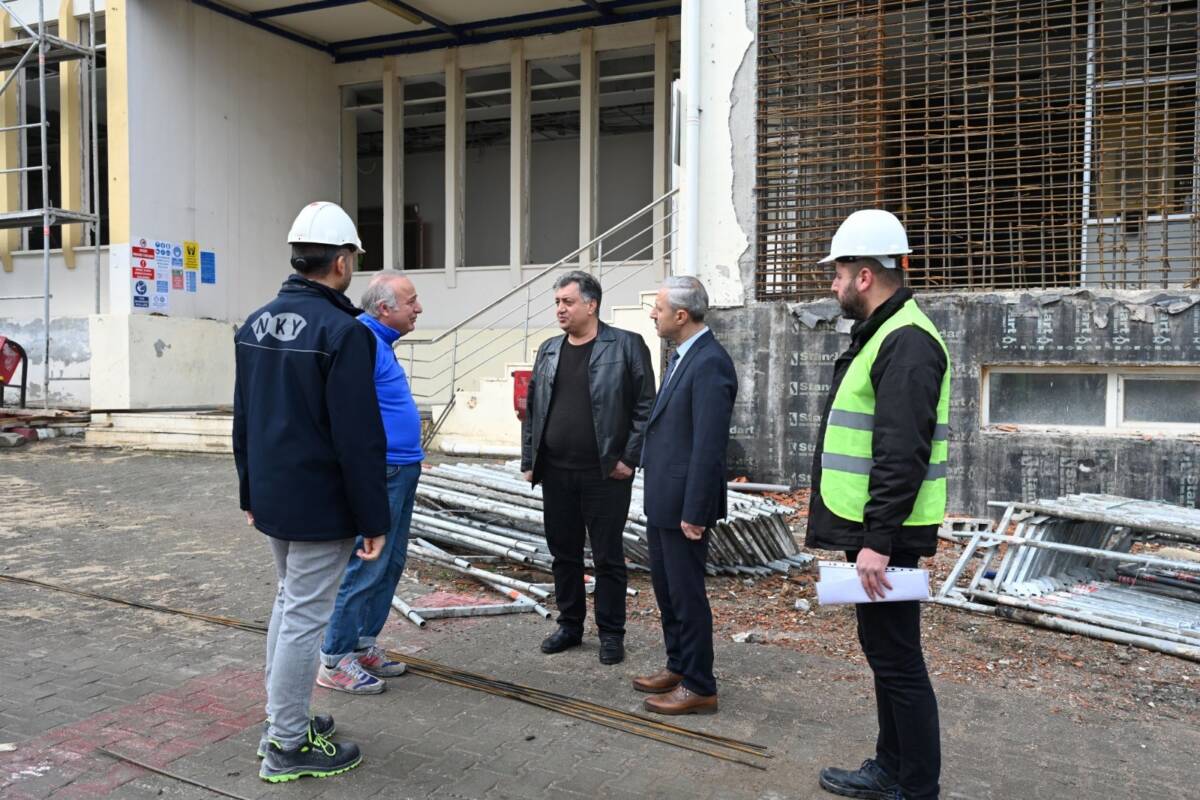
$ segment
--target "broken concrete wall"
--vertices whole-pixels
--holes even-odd
[[[87,408],[90,402],[89,367],[91,352],[87,316],[79,317],[54,317],[50,325],[49,406],[61,408]],[[20,344],[27,353],[29,370],[26,401],[29,406],[42,406],[45,393],[45,329],[43,320],[0,316],[0,334]],[[11,387],[4,392],[4,405],[16,405],[19,400],[19,390]],[[20,380],[19,368],[14,378]]]
[[[997,366],[1195,366],[1200,363],[1200,295],[1174,292],[1081,292],[1059,292],[920,295],[917,300],[944,334],[953,366],[949,477],[950,508],[953,513],[983,515],[988,500],[1051,497],[1070,492],[1108,492],[1195,506],[1200,475],[1200,436],[1076,430],[1024,431],[983,427],[980,410],[983,368]],[[731,471],[757,480],[807,486],[821,417],[837,356],[849,345],[837,304],[830,300],[799,304],[765,303],[713,312],[709,322],[738,365],[740,386],[731,439]]]

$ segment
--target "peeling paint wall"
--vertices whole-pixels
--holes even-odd
[[[1030,499],[1074,492],[1109,492],[1196,506],[1200,475],[1200,436],[1103,432],[983,430],[980,412],[983,367],[1021,365],[1110,366],[1195,366],[1200,363],[1200,295],[1168,292],[1102,293],[1068,292],[920,295],[917,301],[944,334],[953,366],[949,473],[950,511],[981,516],[989,499]],[[740,392],[734,415],[730,454],[731,471],[757,480],[807,486],[820,421],[837,356],[848,346],[849,336],[838,331],[839,309],[832,300],[801,304],[765,303],[713,313],[711,324],[739,367]]]
[[[701,38],[696,44],[683,37],[683,65],[688,64],[688,47],[700,47],[700,186],[698,275],[704,282],[715,307],[739,306],[746,302],[748,285],[742,274],[748,269],[753,275],[753,182],[754,178],[756,57],[755,38],[757,3],[739,3],[723,0],[684,3],[682,28],[686,33],[688,14],[701,12]]]
[[[88,379],[91,354],[87,317],[68,317],[53,317],[51,322],[49,406],[63,408],[86,408],[91,403]],[[26,350],[28,357],[29,378],[26,401],[30,407],[43,405],[45,367],[44,324],[41,319],[14,318],[0,317],[0,334],[17,342]],[[5,405],[15,405],[19,399],[18,390],[10,388],[5,393]]]

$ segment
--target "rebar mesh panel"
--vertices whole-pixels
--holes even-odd
[[[816,265],[839,222],[854,209],[881,206],[903,218],[914,250],[909,281],[918,289],[1004,289],[1086,285],[1121,288],[1195,286],[1200,275],[1200,224],[1197,220],[1200,173],[1196,107],[1200,13],[1196,0],[943,0],[939,2],[884,2],[880,0],[764,0],[760,5],[757,196],[759,213],[757,294],[760,299],[801,299],[826,293],[831,271]]]

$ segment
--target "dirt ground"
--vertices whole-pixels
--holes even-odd
[[[1045,699],[1051,714],[1070,713],[1079,719],[1093,711],[1111,718],[1168,718],[1200,724],[1200,664],[1130,646],[1037,628],[929,603],[923,613],[923,642],[930,673],[942,680],[1016,690]],[[853,608],[842,606],[820,607],[816,598],[815,569],[761,578],[709,577],[708,587],[717,637],[748,639],[743,647],[777,647],[812,655],[830,656],[865,665],[856,634]],[[629,584],[639,592],[627,602],[629,616],[658,617],[649,575],[631,571]],[[936,556],[923,563],[931,570],[931,586],[940,586],[958,559],[962,548],[942,539]],[[461,593],[488,597],[474,582],[417,562],[412,567]],[[799,511],[789,521],[800,540],[807,510],[807,490],[771,496]],[[532,581],[547,581],[549,577],[506,566],[499,570]],[[839,558],[837,553],[800,549],[822,559]],[[807,601],[808,610],[797,610],[797,600]],[[844,679],[863,680],[861,673],[850,673]]]

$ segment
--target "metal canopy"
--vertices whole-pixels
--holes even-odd
[[[438,49],[629,22],[680,13],[680,0],[490,0],[486,4],[473,0],[241,0],[190,0],[193,4],[330,55],[337,62],[357,61],[391,55]]]

